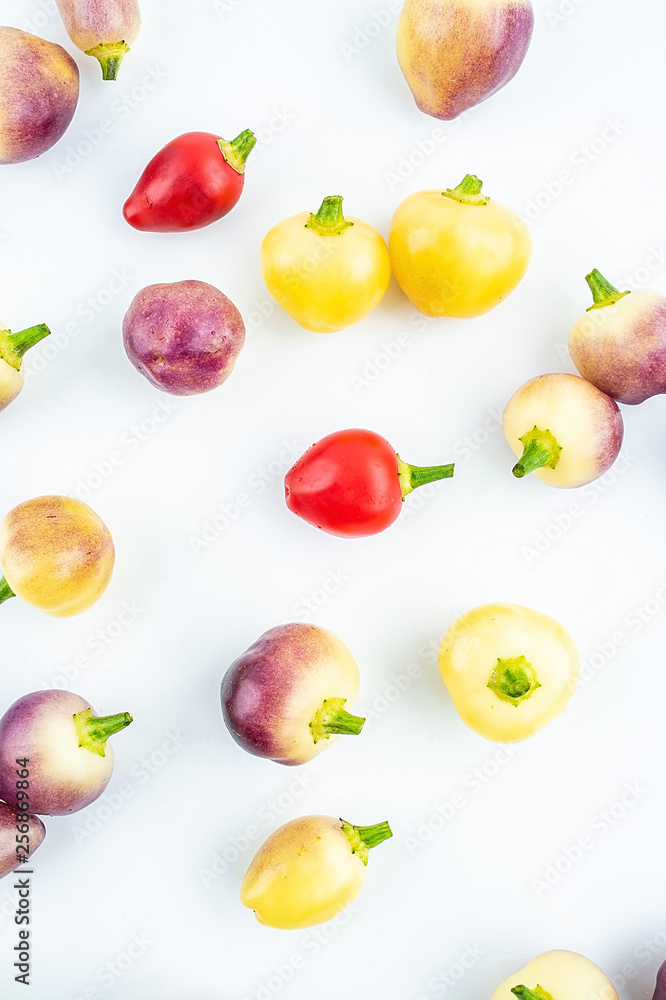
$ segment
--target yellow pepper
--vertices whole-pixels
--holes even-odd
[[[15,595],[53,617],[69,617],[85,611],[99,598],[106,588],[112,575],[115,553],[112,537],[100,517],[86,504],[79,500],[62,496],[43,496],[22,503],[9,512],[0,526],[0,560],[4,573],[0,586],[0,603]]]
[[[478,316],[494,308],[513,291],[525,275],[531,258],[532,240],[525,222],[511,209],[481,194],[482,182],[473,175],[467,175],[455,189],[422,191],[409,196],[398,206],[391,223],[389,247],[393,271],[400,286],[416,308],[426,316],[466,318]]]
[[[618,1000],[616,992],[610,979],[593,963],[585,957],[567,950],[554,950],[539,955],[518,972],[504,980],[492,994],[491,1000],[575,1000]]]
[[[571,637],[556,621],[542,613],[518,605],[495,603],[477,607],[460,617],[451,627],[444,638],[439,653],[440,671],[456,709],[464,723],[484,737],[497,742],[515,742],[529,738],[565,709],[576,687],[579,674],[579,655]]]
[[[369,225],[357,219],[345,219],[342,212],[342,199],[339,195],[325,198],[317,214],[301,213],[282,221],[268,232],[261,246],[261,269],[268,290],[277,303],[303,327],[314,332],[327,333],[338,331],[359,321],[374,309],[384,296],[390,283],[391,269],[388,249],[381,235]]]
[[[343,911],[359,893],[365,880],[368,850],[393,835],[387,822],[368,827],[359,827],[329,816],[315,815],[298,818],[280,827],[261,847],[250,864],[241,886],[241,902],[254,911],[259,923],[282,929],[301,929],[327,921]]]

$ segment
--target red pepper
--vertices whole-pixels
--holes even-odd
[[[136,229],[153,232],[177,232],[202,228],[224,217],[238,202],[243,188],[245,164],[249,154],[256,143],[256,139],[251,131],[245,130],[230,142],[212,134],[201,132],[186,133],[169,142],[148,164],[122,210],[127,222]]]
[[[401,460],[387,440],[374,432],[360,429],[348,429],[331,434],[310,447],[285,476],[285,498],[290,510],[309,523],[331,534],[347,537],[358,537],[376,534],[388,528],[398,517],[404,497],[420,485],[453,476],[454,464],[423,468],[409,465]]]

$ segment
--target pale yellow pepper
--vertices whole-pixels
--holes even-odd
[[[280,929],[301,929],[327,921],[343,911],[359,893],[365,881],[368,850],[393,835],[387,822],[369,827],[358,827],[329,816],[315,815],[298,818],[280,827],[261,847],[250,864],[241,886],[241,902],[254,911],[258,922]]]
[[[487,739],[502,743],[527,739],[565,710],[577,684],[579,673],[579,654],[569,634],[553,619],[537,611],[514,604],[493,603],[477,607],[460,617],[447,632],[439,651],[440,672],[458,713],[465,724]]]
[[[53,617],[69,617],[87,610],[103,593],[111,578],[115,557],[113,541],[105,523],[88,505],[79,500],[63,496],[52,495],[39,497],[20,504],[9,512],[0,526],[0,561],[4,575],[0,583],[0,603],[15,595]]]
[[[503,981],[492,994],[491,1000],[557,1000],[618,1000],[617,994],[610,979],[592,962],[579,954],[565,950],[552,950],[538,956],[516,973]]]
[[[359,321],[377,306],[387,291],[391,276],[390,258],[385,241],[375,229],[363,221],[343,216],[341,196],[332,196],[325,198],[317,214],[303,213],[288,218],[271,229],[264,239],[261,249],[261,269],[268,290],[277,303],[303,327],[313,332],[328,333],[338,331]]]
[[[532,242],[530,233],[524,221],[508,207],[481,194],[482,182],[472,175],[467,175],[456,189],[420,191],[409,196],[398,206],[391,223],[389,245],[392,268],[399,285],[417,309],[426,316],[465,318],[476,317],[494,308],[512,292],[525,275],[531,258]]]

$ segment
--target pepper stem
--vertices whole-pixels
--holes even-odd
[[[596,268],[587,275],[585,279],[593,295],[593,305],[588,307],[587,311],[615,304],[619,300],[630,293],[630,290],[621,292],[606,280]]]
[[[447,189],[441,193],[442,195],[457,201],[462,204],[481,206],[485,206],[491,198],[481,195],[483,182],[474,175],[467,174],[460,183],[453,189]]]
[[[10,587],[4,575],[0,580],[0,604],[11,598],[16,596],[12,589]]]
[[[232,140],[228,141],[219,138],[217,142],[226,162],[240,175],[244,174],[247,158],[256,144],[257,140],[252,131],[247,128]]]
[[[102,70],[102,76],[104,81],[115,81],[123,58],[126,53],[130,51],[129,46],[122,40],[116,43],[103,43],[85,52],[86,55],[96,57],[100,63]]]
[[[371,826],[365,827],[355,826],[341,819],[342,829],[349,842],[353,854],[357,854],[364,865],[367,865],[368,851],[393,835],[388,822],[384,822]]]
[[[327,739],[334,734],[359,735],[366,720],[362,717],[356,716],[343,709],[347,699],[341,698],[324,699],[322,706],[318,709],[309,725],[315,745],[320,739]]]
[[[129,713],[123,713],[102,717],[93,716],[91,709],[87,709],[73,716],[79,742],[79,746],[104,757],[106,741],[112,736],[128,726],[134,720]]]
[[[516,997],[520,997],[523,1000],[552,1000],[552,996],[539,985],[537,984],[534,990],[531,990],[523,985],[516,986],[510,990]]]
[[[398,454],[398,473],[403,499],[416,488],[431,482],[453,477],[455,464],[429,467],[419,467],[410,465],[402,461]]]
[[[512,704],[516,707],[531,696],[541,685],[531,664],[524,656],[514,658],[504,659],[498,658],[497,664],[491,673],[487,687],[501,700]]]
[[[346,229],[352,227],[355,223],[345,220],[342,209],[342,196],[326,196],[317,213],[310,213],[310,219],[304,226],[322,236],[342,234]]]
[[[0,357],[18,371],[21,367],[21,359],[28,350],[51,333],[50,329],[44,324],[37,325],[15,333],[6,330],[0,331]]]
[[[519,439],[524,446],[523,455],[513,468],[513,475],[517,478],[522,478],[526,475],[541,468],[547,467],[553,469],[557,466],[562,448],[549,430],[541,430],[536,426]]]

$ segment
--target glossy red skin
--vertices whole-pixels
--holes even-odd
[[[288,508],[307,522],[331,534],[346,537],[364,537],[382,532],[394,522],[400,513],[403,499],[399,478],[397,454],[389,442],[374,432],[361,429],[349,429],[330,434],[309,448],[288,472],[285,478],[285,497]]]
[[[170,233],[200,229],[223,218],[238,203],[244,184],[244,173],[240,174],[227,163],[217,141],[220,137],[210,133],[192,132],[177,137],[155,155],[143,172],[134,190],[124,205],[123,214],[127,222],[137,230]]]

